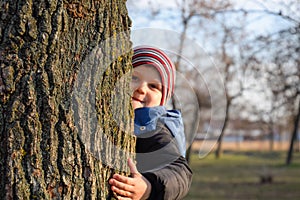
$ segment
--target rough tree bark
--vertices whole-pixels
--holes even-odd
[[[132,113],[129,96],[129,79],[126,73],[130,71],[131,45],[129,39],[129,32],[130,22],[124,0],[93,0],[89,1],[73,0],[25,0],[21,1],[4,0],[0,2],[0,143],[0,199],[110,199],[112,195],[109,191],[107,181],[113,172],[117,171],[128,173],[126,158],[134,152],[135,138],[129,134],[132,128]],[[94,113],[96,118],[89,119]],[[86,98],[80,99],[84,94]]]

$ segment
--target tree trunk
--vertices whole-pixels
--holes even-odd
[[[133,113],[130,106],[129,89],[129,76],[125,75],[130,71],[131,45],[129,38],[130,20],[123,0],[59,1],[33,0],[15,1],[3,0],[0,4],[0,105],[0,199],[111,199],[112,195],[109,191],[108,178],[116,171],[128,174],[126,160],[135,149],[135,138],[131,134]]]
[[[215,152],[215,156],[218,160],[220,158],[222,151],[222,145],[223,139],[228,122],[229,118],[229,111],[231,104],[232,99],[228,96],[228,92],[226,88],[226,96],[227,102],[225,110],[225,114],[224,123],[217,141],[217,147]]]
[[[300,116],[300,99],[298,103],[298,108],[297,115],[295,117],[294,121],[294,125],[292,134],[290,144],[289,150],[287,156],[286,163],[287,165],[291,164],[292,160],[293,152],[294,148],[294,144],[297,139],[297,133],[299,124]]]
[[[217,159],[220,158],[222,151],[222,147],[223,137],[225,132],[225,128],[226,129],[229,117],[228,116],[229,112],[229,108],[230,104],[228,102],[226,105],[226,113],[224,121],[224,124],[221,130],[221,132],[218,138],[217,143],[217,147],[215,152],[215,156]]]

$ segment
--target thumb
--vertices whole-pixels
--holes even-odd
[[[128,165],[130,169],[131,174],[134,178],[138,173],[139,175],[139,173],[134,162],[133,162],[131,158],[129,158],[128,161]]]

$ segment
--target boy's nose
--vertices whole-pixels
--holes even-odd
[[[145,94],[147,89],[147,84],[143,82],[144,83],[140,83],[137,88],[136,90],[140,93],[143,94]]]

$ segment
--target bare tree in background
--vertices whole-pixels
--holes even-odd
[[[219,22],[222,26],[223,40],[222,38],[220,53],[220,62],[219,60],[221,66],[220,70],[222,70],[224,78],[224,82],[226,99],[227,105],[226,103],[224,124],[219,137],[218,136],[218,140],[217,147],[215,153],[216,158],[220,157],[222,149],[222,143],[226,127],[227,127],[230,117],[230,108],[232,105],[233,100],[237,98],[242,95],[244,88],[243,83],[241,79],[239,79],[238,71],[243,71],[244,66],[234,60],[240,56],[232,54],[233,48],[237,48],[236,49],[240,50],[239,41],[243,40],[242,27],[238,28],[229,25],[225,22]],[[230,85],[234,82],[238,83],[235,89],[230,89]],[[236,51],[235,54],[239,54]],[[214,58],[217,59],[219,58]]]
[[[188,74],[188,73],[184,67],[181,63],[182,57],[186,48],[185,45],[190,45],[186,41],[188,29],[192,26],[191,22],[196,21],[198,27],[201,31],[202,27],[201,26],[202,20],[209,19],[213,19],[218,12],[227,8],[231,6],[230,1],[210,2],[212,1],[195,0],[189,1],[183,0],[181,1],[177,1],[177,5],[180,11],[180,23],[182,26],[180,34],[180,41],[178,49],[178,55],[175,61],[175,65],[178,71]],[[196,126],[196,123],[199,123],[199,113],[195,113],[194,122],[189,123],[188,125]],[[189,158],[190,153],[192,145],[190,145],[187,151],[187,158]],[[173,98],[173,105],[176,109],[176,103]],[[194,91],[199,91],[196,87],[200,87],[195,85]],[[203,104],[199,101],[198,104],[200,106]],[[201,57],[201,55],[197,55],[195,56]],[[197,94],[197,98],[201,95]],[[192,77],[195,79],[198,77]],[[194,131],[196,130],[191,129]],[[192,134],[187,134],[190,135]]]
[[[265,17],[270,16],[276,17],[278,23],[282,24],[281,28],[270,33],[257,36],[253,42],[249,43],[246,47],[251,53],[249,54],[248,61],[254,70],[261,71],[261,66],[267,64],[267,67],[263,69],[267,73],[269,84],[275,99],[275,108],[283,107],[285,108],[284,112],[291,113],[294,119],[293,128],[291,135],[290,147],[287,154],[286,164],[290,164],[292,160],[293,147],[297,137],[297,132],[299,124],[300,106],[300,57],[299,59],[300,51],[300,17],[299,13],[300,5],[298,1],[279,1],[273,9],[264,6],[262,10],[244,10],[243,12],[248,13],[263,14]]]
[[[198,16],[199,12],[202,8],[207,12],[201,16],[211,17],[209,18],[216,20],[221,15],[228,14],[218,19],[224,20],[218,23],[222,25],[222,30],[221,50],[219,58],[220,65],[224,65],[224,78],[225,90],[227,102],[225,119],[223,128],[220,135],[216,152],[216,157],[220,156],[221,147],[223,135],[229,118],[229,110],[232,100],[241,95],[244,89],[245,89],[241,81],[239,85],[239,91],[232,95],[232,90],[227,87],[231,84],[232,80],[238,76],[232,75],[238,73],[234,67],[235,64],[240,65],[245,70],[247,66],[246,60],[248,59],[247,56],[238,58],[239,56],[231,52],[235,49],[239,50],[236,54],[240,53],[247,55],[249,48],[242,45],[244,44],[239,42],[245,40],[244,33],[243,23],[239,26],[236,22],[233,26],[230,25],[230,14],[239,14],[239,16],[246,17],[249,13],[252,14],[263,13],[267,15],[277,16],[294,24],[285,30],[281,30],[277,33],[272,32],[271,34],[264,36],[257,36],[251,43],[255,48],[268,49],[276,49],[275,46],[280,46],[284,48],[273,51],[275,50],[270,51],[268,57],[273,55],[274,63],[294,63],[296,67],[293,74],[289,75],[288,79],[296,90],[291,90],[287,93],[292,93],[292,99],[298,100],[298,95],[297,80],[295,77],[299,77],[299,58],[295,55],[299,55],[299,19],[297,19],[298,14],[294,12],[298,10],[299,4],[295,1],[290,1],[289,3],[281,2],[280,5],[283,5],[286,12],[291,14],[285,15],[280,9],[278,12],[268,9],[267,7],[262,10],[230,10],[232,5],[228,4],[220,9],[215,9],[214,6],[209,6],[200,3],[201,7],[197,7],[196,1],[189,1],[192,8],[191,12],[187,12],[187,6],[182,6],[182,13],[183,30],[182,34],[181,47],[184,47],[184,39],[189,22],[196,16]],[[294,118],[296,119],[293,134],[291,141],[290,149],[292,149],[293,142],[296,137],[297,127],[297,117]],[[292,86],[290,85],[281,91],[285,92]],[[293,40],[288,42],[286,41],[289,37],[293,37]],[[255,58],[260,62],[261,55],[260,55]],[[296,109],[297,111],[297,103],[292,103]],[[253,54],[257,55],[263,51],[258,51]],[[235,59],[240,59],[239,63],[234,62]],[[223,21],[229,21],[229,23],[223,23]],[[267,54],[265,50],[263,54]]]
[[[130,135],[132,124],[132,114],[129,96],[129,79],[124,76],[130,69],[131,49],[129,38],[130,21],[124,1],[119,0],[105,1],[94,0],[90,1],[11,1],[3,0],[0,4],[0,129],[0,199],[112,199],[107,181],[115,170],[126,171],[126,152],[134,152],[135,145],[134,138]],[[85,99],[96,102],[91,107],[96,115],[94,126],[99,126],[98,132],[87,133],[92,147],[86,146],[80,134],[90,124],[78,124],[82,127],[75,126],[76,116],[80,123],[83,117],[79,112],[81,108],[86,108]],[[74,91],[87,93],[74,101],[75,105],[72,110],[72,98]],[[82,76],[81,71],[91,75],[85,80]],[[115,147],[124,149],[123,154],[115,151]],[[99,154],[92,154],[91,149],[97,149]],[[92,126],[89,130],[96,131]],[[118,99],[113,98],[117,93]],[[95,73],[100,70],[104,73]]]

